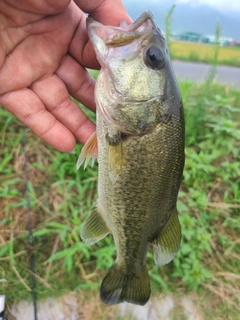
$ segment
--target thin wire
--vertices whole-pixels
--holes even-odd
[[[24,152],[24,167],[25,185],[26,205],[27,210],[28,230],[28,243],[32,248],[33,244],[32,224],[31,217],[30,198],[29,195],[29,186],[28,165],[27,157],[26,144],[26,129],[23,129],[23,133],[22,144]],[[36,284],[35,271],[34,273],[35,268],[34,255],[32,251],[31,254],[29,262],[31,276],[32,290],[33,306],[34,312],[34,320],[38,320],[37,315],[37,301]]]

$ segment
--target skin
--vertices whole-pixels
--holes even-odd
[[[96,20],[106,25],[113,25],[118,26],[121,20],[126,20],[129,24],[131,20],[120,0],[78,0],[74,1],[64,0],[57,1],[53,0],[1,0],[0,6],[0,103],[41,138],[60,151],[69,152],[75,147],[76,139],[84,144],[95,130],[95,126],[74,102],[70,99],[70,95],[82,103],[91,110],[95,112],[95,104],[93,98],[95,82],[85,68],[100,69],[86,30],[86,17],[84,12],[88,13]]]

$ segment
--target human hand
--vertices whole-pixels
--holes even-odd
[[[121,0],[78,0],[74,2],[70,0],[21,0],[6,0],[0,2],[0,103],[41,138],[58,150],[68,152],[75,147],[75,138],[84,143],[95,130],[95,126],[72,100],[69,95],[78,100],[91,110],[95,112],[95,105],[93,97],[93,93],[95,82],[84,68],[98,69],[99,65],[86,31],[86,17],[84,12],[88,13],[103,24],[118,25],[121,20],[131,21],[124,8]]]

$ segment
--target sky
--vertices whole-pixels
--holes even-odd
[[[189,4],[197,6],[198,5],[207,5],[216,9],[222,12],[223,13],[227,11],[236,11],[240,13],[240,0],[194,0],[175,0],[174,3],[189,3]],[[133,0],[123,0],[123,2],[136,2],[134,3],[141,2],[145,2],[145,3],[150,2],[159,2],[157,3],[166,2],[170,2],[167,0],[149,0],[146,2],[146,0],[137,0],[139,1]]]
[[[239,11],[240,13],[240,0],[195,0],[194,3],[197,5],[208,5],[212,7],[221,11],[227,10],[228,11]],[[176,0],[176,2],[185,3],[189,3],[193,4],[193,2],[192,0]],[[161,1],[159,0],[150,0],[153,1]]]
[[[146,0],[122,0],[131,17],[135,20],[145,10],[149,9],[153,12],[156,22],[160,29],[164,30],[165,27],[164,22],[165,17],[173,4],[177,4],[172,16],[172,32],[178,33],[190,31],[206,35],[213,35],[215,32],[216,20],[220,21],[221,29],[221,36],[237,40],[240,40],[240,0]]]

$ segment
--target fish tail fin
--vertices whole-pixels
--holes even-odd
[[[101,285],[100,292],[100,297],[103,302],[108,305],[112,305],[124,302],[124,301],[139,305],[145,305],[149,299],[151,293],[149,276],[146,266],[140,274],[127,273],[123,271],[121,267],[116,263],[114,263],[103,280]]]

